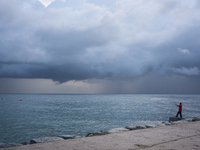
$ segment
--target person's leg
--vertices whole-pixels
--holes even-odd
[[[180,110],[180,116],[182,119],[182,112]]]
[[[179,112],[178,110],[176,117],[178,117]]]

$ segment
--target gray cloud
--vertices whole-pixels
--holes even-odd
[[[48,7],[44,7],[38,0],[0,0],[0,78],[37,78],[50,79],[62,83],[73,80],[77,81],[80,80],[101,79],[109,81],[133,81],[139,78],[143,77],[147,78],[152,75],[156,77],[161,76],[165,77],[181,75],[189,78],[199,78],[200,74],[200,48],[200,17],[199,1],[195,0],[188,1],[168,0],[160,1],[156,0],[144,1],[131,1],[125,0],[119,1],[115,0],[109,1],[89,1],[91,0],[68,1],[64,2],[57,0],[51,3]]]

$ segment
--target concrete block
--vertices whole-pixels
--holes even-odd
[[[184,118],[173,117],[169,117],[169,122],[179,121],[180,120],[184,120]]]

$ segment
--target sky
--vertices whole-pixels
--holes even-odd
[[[78,94],[110,93],[113,94],[200,94],[200,0],[108,0],[54,0],[0,0],[0,93],[55,93]]]

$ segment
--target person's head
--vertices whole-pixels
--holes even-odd
[[[182,105],[182,103],[179,104]]]

